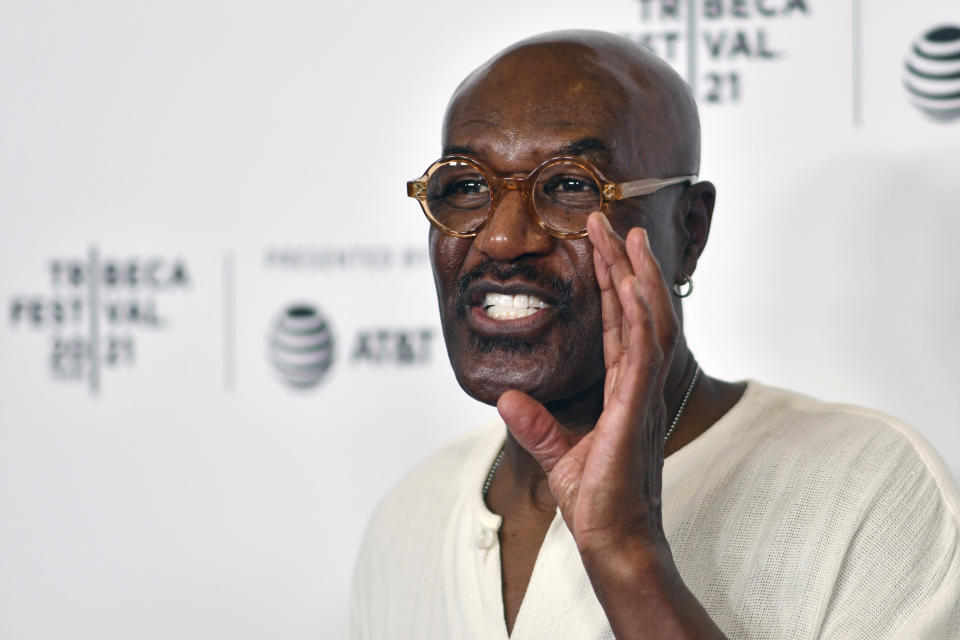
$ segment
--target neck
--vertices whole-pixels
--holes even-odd
[[[545,473],[533,457],[518,444],[508,429],[503,460],[500,467],[507,472],[512,488],[511,492],[517,497],[526,496],[538,507],[551,511],[557,507],[547,486]],[[557,402],[547,403],[546,407],[561,426],[576,437],[582,437],[593,429],[603,409],[603,379],[574,397]],[[666,424],[670,424],[677,413],[697,364],[682,338],[675,351],[664,387],[664,402],[666,409]]]

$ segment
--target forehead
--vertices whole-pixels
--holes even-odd
[[[498,171],[521,171],[578,141],[592,140],[592,155],[578,153],[599,164],[609,176],[627,179],[696,173],[699,167],[699,125],[696,106],[688,87],[669,65],[645,49],[618,37],[594,32],[563,32],[529,40],[509,48],[473,72],[457,89],[446,111],[443,138],[445,149],[469,149]],[[605,158],[597,149],[607,149]]]
[[[619,164],[637,154],[637,97],[625,89],[621,80],[606,70],[553,61],[512,68],[479,71],[465,82],[450,104],[444,126],[444,151],[471,151],[487,162],[508,164],[540,161],[564,151],[610,164]]]
[[[479,156],[486,161],[521,162],[529,159],[542,160],[557,154],[572,155],[599,156],[612,161],[616,143],[616,121],[611,118],[592,118],[549,107],[516,113],[505,113],[499,110],[483,113],[477,110],[449,123],[444,135],[444,153],[465,153]]]

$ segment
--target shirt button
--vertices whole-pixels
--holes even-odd
[[[482,527],[477,530],[475,538],[475,542],[478,548],[483,549],[489,549],[496,543],[496,533],[491,529],[486,527]]]

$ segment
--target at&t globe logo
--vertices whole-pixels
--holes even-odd
[[[910,102],[929,117],[939,121],[949,121],[960,117],[960,27],[948,25],[933,28],[922,35],[915,40],[906,58],[903,82],[908,92]]]
[[[268,339],[269,358],[282,379],[288,384],[296,388],[306,389],[315,386],[321,382],[330,369],[334,359],[334,337],[328,322],[315,306],[307,303],[298,302],[286,306],[277,316],[273,323]]]

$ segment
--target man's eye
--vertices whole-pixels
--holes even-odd
[[[467,196],[473,196],[487,193],[489,188],[485,181],[481,179],[469,178],[465,178],[450,182],[445,188],[443,193],[444,197]]]
[[[567,194],[571,195],[576,194],[593,194],[598,192],[598,187],[594,181],[573,176],[561,176],[549,180],[544,186],[545,191],[549,194],[558,196]]]

